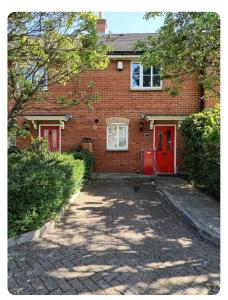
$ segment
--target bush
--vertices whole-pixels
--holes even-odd
[[[220,193],[220,109],[218,105],[213,109],[206,109],[202,112],[190,115],[189,117],[185,119],[182,125],[182,133],[184,137],[184,157],[185,167],[188,177],[198,186],[202,188],[206,192],[219,199]]]
[[[32,150],[23,150],[19,152],[13,152],[8,155],[8,222],[9,236],[37,229],[46,222],[55,218],[58,214],[63,204],[68,200],[72,193],[78,190],[82,187],[84,174],[84,162],[81,160],[75,160],[73,156],[69,154],[51,153],[43,149],[40,151],[36,143]]]
[[[95,158],[89,151],[84,149],[79,146],[76,150],[72,152],[73,155],[75,159],[79,159],[84,161],[85,166],[85,170],[84,179],[87,180],[91,175],[93,167],[95,162]]]

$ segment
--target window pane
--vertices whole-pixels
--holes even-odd
[[[49,131],[50,130],[46,129],[44,131],[44,138],[48,137]]]
[[[153,87],[160,87],[160,76],[158,75],[154,75],[153,78]]]
[[[116,132],[116,126],[109,126],[108,129],[108,134],[115,134]]]
[[[108,147],[114,149],[112,148],[117,148],[117,126],[109,126],[108,129]]]
[[[151,67],[147,67],[143,66],[143,75],[149,75],[150,77],[151,73]]]
[[[112,149],[117,148],[117,137],[112,135],[109,135],[108,138],[108,147]]]
[[[31,84],[35,84],[40,83],[40,88],[42,89],[47,87],[47,77],[46,70],[44,67],[36,68],[35,69],[34,64],[30,64],[30,66],[22,71],[23,76],[27,78],[27,79]]]
[[[127,133],[127,128],[125,127],[121,127],[120,125],[119,130],[119,147],[124,148],[122,147],[126,147],[127,143],[127,137],[126,139]]]
[[[139,63],[135,63],[133,64],[132,65],[132,86],[135,87],[139,87],[140,85],[140,79],[139,81],[140,75],[140,65]]]
[[[117,148],[117,136],[111,135],[109,136],[108,137],[108,144],[109,148],[113,148],[111,149]]]
[[[151,76],[143,76],[143,87],[151,87]]]
[[[120,137],[119,142],[119,147],[121,148],[125,148],[126,146],[126,139],[125,138],[121,139]]]
[[[143,87],[151,87],[151,67],[147,67],[143,66]]]
[[[153,74],[155,75],[159,75],[160,71],[160,67],[158,66],[153,66]]]
[[[158,132],[158,151],[162,151],[162,132],[160,129]]]
[[[170,151],[171,149],[171,132],[169,128],[167,131],[167,143],[166,148],[167,146],[167,151]]]
[[[52,131],[52,147],[53,151],[56,151],[57,149],[57,131],[58,130],[54,129]]]
[[[122,137],[126,137],[126,127],[124,126],[119,126],[119,137],[124,138]]]
[[[42,67],[38,69],[35,75],[35,78],[36,82],[41,82],[40,88],[44,88],[47,87],[47,76],[46,76],[44,67]],[[42,79],[42,83],[41,81]]]

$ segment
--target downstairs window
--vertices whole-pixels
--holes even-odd
[[[107,129],[107,150],[128,150],[128,125],[124,124],[108,124]]]

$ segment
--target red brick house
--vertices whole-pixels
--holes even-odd
[[[146,174],[159,173],[175,174],[183,169],[182,156],[183,142],[180,130],[181,123],[188,114],[200,111],[200,89],[197,80],[190,80],[184,83],[183,91],[180,96],[172,97],[163,91],[167,81],[161,81],[158,74],[159,70],[157,67],[146,68],[139,63],[140,53],[134,52],[134,45],[137,40],[143,40],[147,34],[105,34],[106,21],[102,19],[97,22],[97,28],[101,40],[109,44],[112,48],[110,54],[110,63],[107,69],[100,71],[92,71],[81,75],[82,82],[95,81],[96,91],[101,95],[101,100],[95,103],[92,112],[82,105],[56,111],[50,105],[48,113],[46,109],[38,111],[32,107],[27,110],[20,122],[29,122],[32,135],[43,137],[48,136],[50,150],[68,151],[74,150],[77,145],[81,143],[83,138],[90,138],[92,142],[92,150],[96,159],[95,172],[130,172],[135,173],[142,172]],[[64,95],[74,88],[75,83],[73,79],[68,85],[64,86],[57,85],[51,88],[53,97]],[[30,139],[18,141],[17,145],[23,148],[29,147]]]

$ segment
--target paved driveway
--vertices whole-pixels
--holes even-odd
[[[177,215],[150,183],[121,180],[109,181],[93,181],[80,196],[67,212],[55,231],[44,238],[9,249],[9,291],[14,294],[213,294],[218,292],[219,278],[219,249],[201,238]]]

